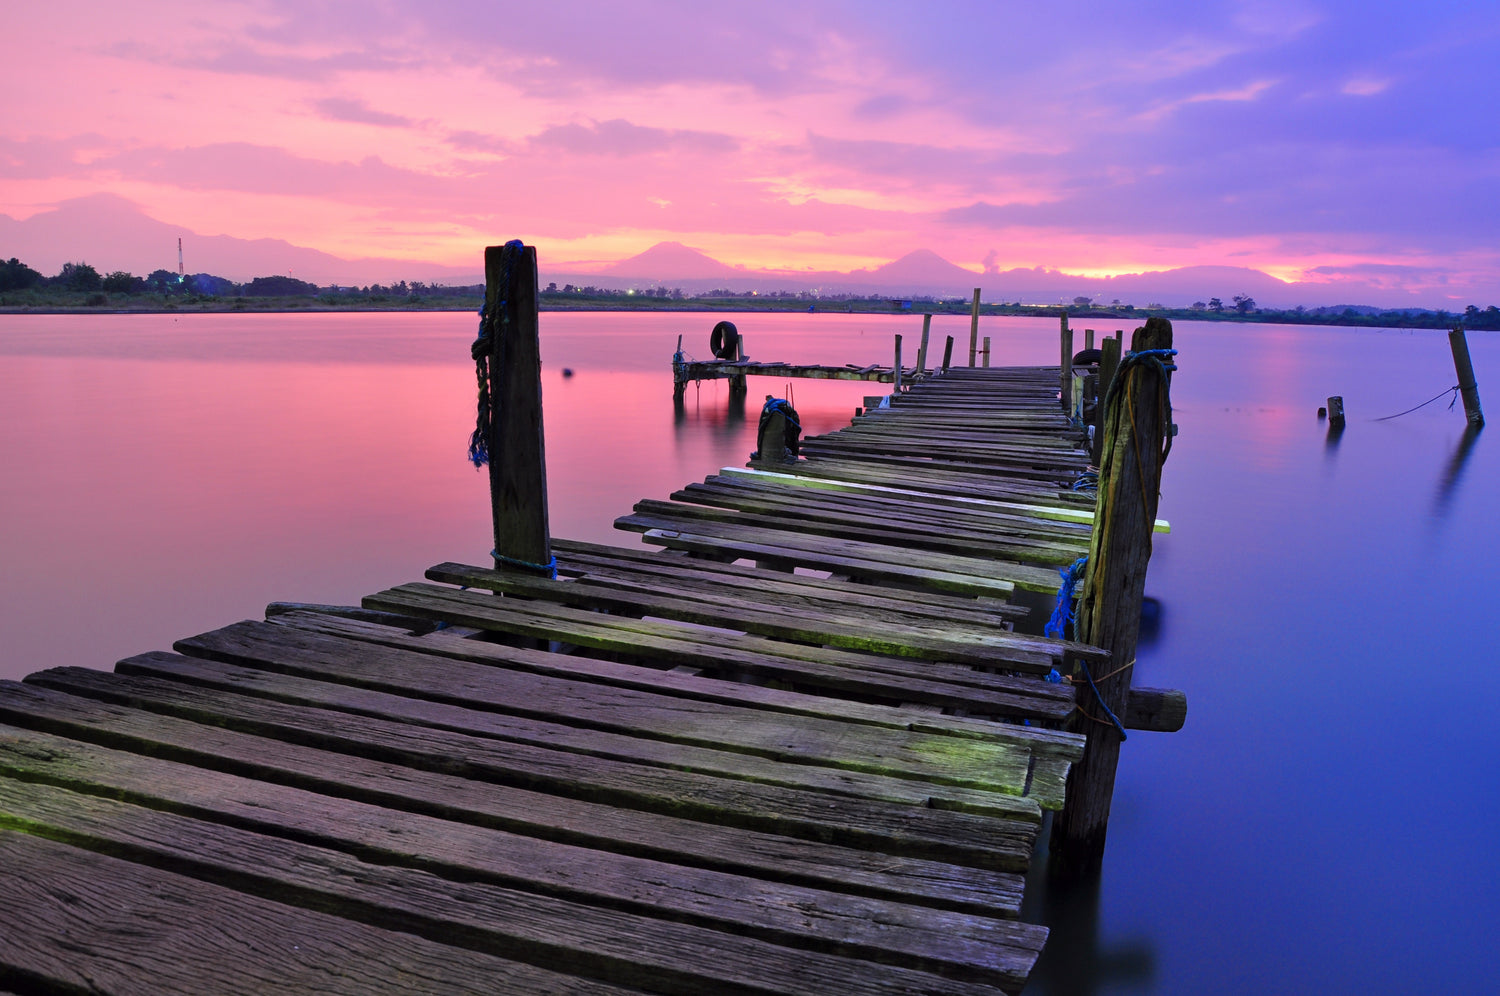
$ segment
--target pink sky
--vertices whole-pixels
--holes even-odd
[[[21,220],[74,198],[105,192],[127,197],[152,216],[206,235],[280,239],[347,257],[377,256],[473,267],[482,245],[521,236],[553,263],[617,260],[669,239],[748,267],[851,270],[927,247],[974,271],[1042,266],[1095,276],[1200,264],[1256,267],[1281,278],[1406,290],[1431,306],[1500,303],[1500,252],[1493,237],[1500,175],[1491,55],[1500,32],[1500,8],[1490,4],[1304,3],[978,3],[583,3],[401,2],[91,3],[60,0],[10,11],[0,46],[0,78],[10,96],[0,114],[0,212]]]

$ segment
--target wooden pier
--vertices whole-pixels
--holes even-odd
[[[1090,548],[1094,501],[1069,489],[1082,465],[1079,429],[1057,409],[1058,368],[949,371],[835,433],[810,440],[806,460],[778,470],[731,468],[660,501],[647,499],[616,523],[663,550],[543,539],[556,564],[435,565],[424,578],[369,595],[357,609],[273,604],[265,615],[119,662],[112,673],[66,666],[0,685],[0,992],[971,994],[1020,991],[1047,933],[1018,919],[1023,883],[1044,811],[1060,809],[1087,738],[1071,730],[1076,688],[1046,678],[1075,664],[1111,669],[1108,650],[1033,634],[1016,592],[1056,592],[1059,568]],[[1152,730],[1181,726],[1180,695],[1138,688],[1125,694],[1126,724]]]

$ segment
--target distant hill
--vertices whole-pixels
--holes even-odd
[[[601,268],[597,273],[619,278],[635,279],[658,283],[678,282],[685,280],[719,280],[746,275],[746,271],[722,263],[697,250],[677,242],[661,242],[636,255]]]

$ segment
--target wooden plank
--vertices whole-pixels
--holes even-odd
[[[56,788],[0,778],[0,811],[25,824],[30,832],[63,838],[71,844],[201,880],[222,882],[296,906],[329,910],[346,920],[401,928],[454,947],[559,966],[613,982],[690,993],[705,985],[801,992],[796,977],[809,971],[830,980],[837,969],[854,975],[854,990],[881,992],[863,977],[923,970],[1016,988],[1035,957],[1046,928],[855,899],[842,914],[815,909],[820,898],[798,890],[778,896],[782,887],[722,877],[730,895],[693,894],[675,882],[677,868],[613,857],[618,867],[591,865],[586,855],[553,872],[567,896],[516,887],[542,883],[542,875],[519,871],[519,854],[506,861],[507,881],[464,877],[462,887],[437,874],[438,860],[421,869],[387,865],[333,848]],[[449,850],[437,836],[427,835],[436,855]],[[758,963],[768,957],[778,963],[769,969]],[[534,860],[554,858],[555,846]],[[631,871],[651,877],[632,882]]]
[[[491,590],[569,606],[643,615],[706,626],[730,628],[753,634],[801,643],[863,651],[867,654],[990,667],[1007,667],[1018,661],[1042,664],[1062,653],[1051,645],[995,626],[982,633],[968,630],[904,627],[892,623],[883,631],[870,625],[871,620],[855,615],[829,615],[805,610],[801,617],[757,609],[739,602],[709,602],[669,597],[640,589],[629,591],[592,585],[586,581],[550,581],[467,565],[444,563],[427,570],[429,579],[454,585]],[[918,674],[908,666],[892,667],[893,673]],[[855,658],[847,661],[855,665],[872,665],[878,662]],[[953,672],[949,680],[962,680],[962,672]]]
[[[1010,683],[993,682],[988,674],[963,666],[913,662],[834,648],[766,639],[718,629],[712,630],[664,620],[628,618],[527,599],[500,598],[415,582],[366,597],[364,604],[514,635],[563,640],[580,647],[644,657],[669,665],[686,665],[712,671],[793,680],[803,674],[810,687],[888,698],[895,696],[964,708],[966,703],[979,710],[1015,707]],[[974,637],[992,644],[999,666],[1044,675],[1062,652],[1072,653],[1072,643],[1009,633]],[[1015,637],[1001,644],[1000,636]]]
[[[867,541],[805,535],[790,531],[707,521],[694,521],[689,529],[666,516],[634,514],[617,518],[616,528],[643,532],[647,541],[674,548],[741,551],[741,556],[785,560],[809,567],[923,585],[935,589],[978,595],[1005,596],[1016,588],[1055,593],[1058,583],[1056,571],[1026,564],[921,551]]]
[[[716,702],[776,712],[823,717],[893,729],[920,731],[987,741],[1021,743],[1034,753],[1073,759],[1081,752],[1082,737],[1073,733],[935,713],[915,714],[900,708],[707,677],[627,663],[560,654],[468,639],[443,630],[419,637],[395,628],[308,613],[293,613],[270,620],[274,624],[289,626],[496,667],[515,668],[620,688],[646,690],[706,702]],[[1073,708],[1072,689],[1043,682],[1067,705],[1063,716]]]
[[[1016,874],[906,857],[624,809],[428,770],[416,778],[387,762],[331,752],[67,694],[29,684],[0,681],[0,717],[19,726],[121,750],[135,752],[394,810],[430,815],[452,823],[488,827],[537,838],[788,883],[985,915],[1019,895],[1020,881]]]
[[[1014,871],[1026,866],[1034,826],[1028,823],[853,798],[832,800],[824,794],[763,785],[555,751],[392,721],[238,696],[175,682],[59,667],[30,676],[28,683],[214,725],[229,725],[264,737],[349,753],[422,771],[457,773],[475,779],[707,822],[936,860]]]
[[[385,929],[282,903],[0,827],[0,908],[26,914],[7,916],[0,937],[0,975],[26,992],[139,994],[223,992],[289,996],[322,993],[356,996],[388,991],[445,996],[463,992],[548,993],[606,996],[633,991],[454,947],[398,929]]]
[[[988,791],[958,794],[974,807],[989,806],[998,814],[1040,819],[1036,809],[1013,798],[989,799],[991,792],[1021,793],[1030,752],[1014,744],[957,744],[945,739],[934,749],[932,735],[859,727],[828,719],[769,714],[715,703],[697,703],[654,693],[618,689],[606,699],[592,683],[476,665],[261,623],[246,622],[178,642],[177,649],[201,660],[148,660],[121,670],[189,681],[305,704],[326,706],[592,755],[658,764],[756,781],[926,805],[939,786],[967,786]]]

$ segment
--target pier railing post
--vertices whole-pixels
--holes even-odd
[[[1137,644],[1145,578],[1158,504],[1161,466],[1170,437],[1169,384],[1156,362],[1145,360],[1123,364],[1108,400],[1093,533],[1077,617],[1077,639],[1110,651],[1109,663],[1093,667],[1105,673],[1090,675],[1079,663],[1075,682],[1083,732],[1088,736],[1083,757],[1075,763],[1068,778],[1064,809],[1054,819],[1051,843],[1054,872],[1067,878],[1096,873],[1102,861],[1122,734],[1109,716],[1125,717]],[[1132,352],[1172,348],[1172,327],[1168,320],[1152,317],[1133,336]]]
[[[932,314],[924,314],[922,330],[917,360],[916,374],[920,376],[925,374]]]
[[[1116,337],[1106,337],[1100,344],[1101,353],[1096,391],[1096,404],[1094,416],[1095,433],[1091,453],[1091,461],[1095,466],[1099,465],[1103,451],[1104,437],[1105,411],[1104,402],[1119,363],[1121,342]]]
[[[954,343],[954,337],[947,335],[942,364],[942,370],[945,372],[950,369],[951,359]]]
[[[969,349],[969,365],[972,369],[976,364],[976,358],[978,334],[981,288],[974,288],[972,297],[971,312],[971,327]]]
[[[1072,412],[1073,342],[1073,332],[1069,325],[1067,312],[1063,312],[1060,319],[1060,397],[1062,409],[1066,412]]]
[[[540,366],[536,250],[514,243],[485,250],[486,294],[485,317],[492,349],[490,360],[491,408],[489,455],[491,496],[496,565],[550,571],[551,557],[545,465]]]
[[[1482,426],[1484,422],[1475,376],[1467,344],[1465,331],[1460,327],[1449,332],[1449,338],[1461,395],[1469,425]]]

